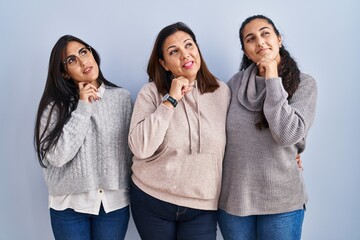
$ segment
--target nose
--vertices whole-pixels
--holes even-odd
[[[181,55],[182,59],[187,59],[189,56],[189,52],[185,49],[181,51]]]
[[[85,66],[87,62],[86,59],[79,57],[77,59],[79,62],[80,66]]]
[[[264,39],[260,38],[259,38],[257,42],[258,46],[261,47],[263,46],[265,42],[264,43]]]

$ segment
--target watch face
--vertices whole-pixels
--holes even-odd
[[[169,95],[167,99],[175,108],[177,104],[177,100],[170,96]]]
[[[162,99],[163,102],[167,100],[169,98],[169,94],[165,94]]]

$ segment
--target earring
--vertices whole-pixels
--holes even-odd
[[[66,79],[67,80],[71,79],[70,78],[70,76],[67,75],[63,77]]]

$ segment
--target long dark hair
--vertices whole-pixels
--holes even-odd
[[[148,62],[147,71],[149,78],[149,82],[154,81],[158,91],[164,95],[169,92],[171,84],[172,79],[172,75],[170,71],[166,71],[160,63],[159,59],[163,60],[163,45],[167,37],[177,32],[178,31],[182,31],[190,35],[192,39],[195,43],[198,49],[201,61],[201,65],[198,74],[197,72],[197,77],[199,89],[201,93],[212,92],[216,90],[219,86],[217,79],[214,75],[210,73],[200,51],[200,49],[197,43],[195,35],[191,29],[185,24],[181,22],[178,22],[167,26],[160,31],[155,41],[153,49],[150,58]]]
[[[74,41],[78,42],[86,46],[90,46],[86,42],[76,37],[69,35],[65,35],[58,40],[52,49],[49,61],[48,72],[45,88],[39,104],[36,119],[34,133],[34,142],[35,148],[39,162],[42,167],[46,167],[43,162],[44,157],[51,147],[53,147],[57,142],[60,136],[62,130],[65,124],[70,117],[72,111],[76,109],[79,98],[79,94],[76,86],[71,79],[65,79],[66,71],[63,61],[66,54],[66,49],[69,42]],[[91,48],[92,54],[99,67],[99,73],[98,80],[106,85],[116,87],[116,85],[106,80],[100,69],[100,56],[94,48]],[[50,109],[46,124],[44,129],[40,129],[42,115],[44,111],[49,105]],[[55,110],[57,117],[54,127],[48,131],[50,120],[54,113]]]
[[[283,44],[279,51],[281,59],[278,69],[279,75],[282,79],[282,83],[285,90],[288,94],[287,100],[290,100],[297,89],[300,82],[300,71],[295,60],[291,56],[289,52],[285,48]],[[280,33],[271,19],[262,15],[253,15],[255,16],[248,17],[242,24],[239,31],[239,36],[243,52],[244,51],[244,47],[243,30],[245,26],[253,20],[258,19],[262,19],[268,22],[273,28],[277,36],[280,37]],[[267,128],[269,127],[268,123],[265,117],[263,109],[262,109],[260,121],[255,124],[258,129]],[[250,66],[253,62],[244,53],[241,61],[240,70],[243,70]]]

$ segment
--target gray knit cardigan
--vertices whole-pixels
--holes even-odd
[[[86,192],[97,189],[115,190],[128,188],[129,184],[131,161],[131,153],[128,147],[128,143],[127,139],[131,114],[131,108],[130,93],[125,89],[106,86],[106,90],[101,100],[90,103],[79,100],[76,110],[73,111],[70,118],[63,128],[59,139],[57,143],[45,156],[44,163],[47,167],[43,171],[50,195],[54,196]],[[41,126],[43,130],[49,115],[50,105],[44,112],[41,121]],[[51,128],[57,116],[53,114],[50,124]]]

